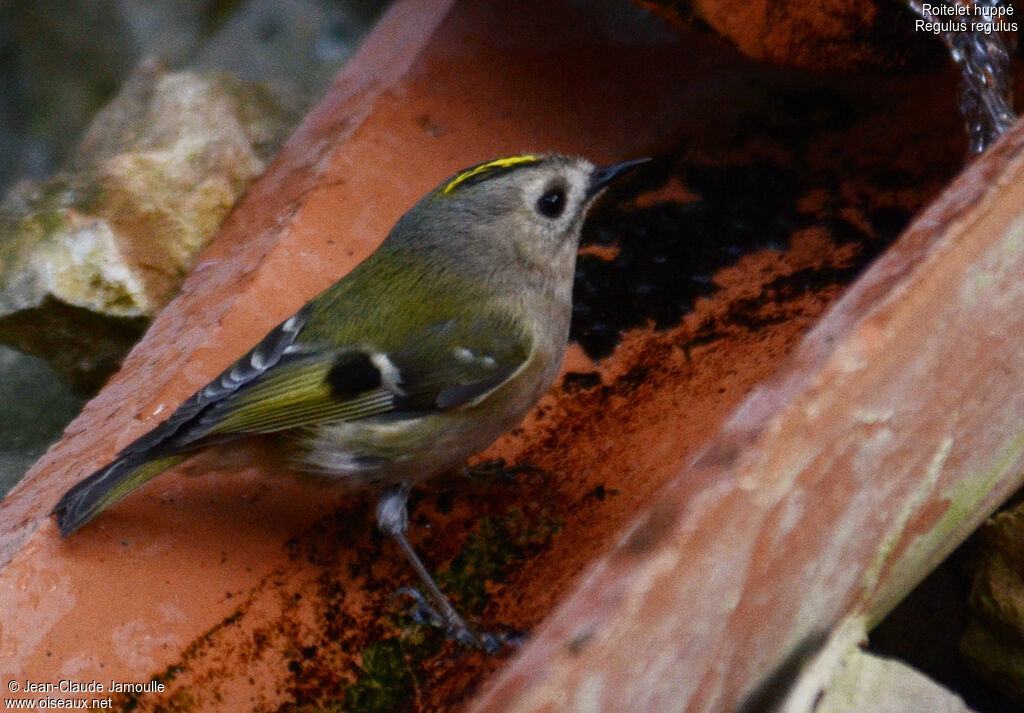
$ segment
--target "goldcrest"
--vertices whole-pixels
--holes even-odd
[[[602,188],[647,160],[641,159],[598,168],[585,159],[558,155],[520,155],[485,162],[457,173],[419,200],[396,224],[377,251],[275,328],[219,376],[185,401],[168,419],[123,449],[114,460],[70,489],[53,508],[62,536],[73,532],[116,501],[198,450],[256,434],[284,433],[298,467],[353,486],[376,488],[380,494],[375,514],[379,527],[396,541],[415,568],[451,637],[491,650],[497,639],[472,632],[442,593],[407,540],[407,494],[414,484],[460,464],[517,424],[550,387],[562,364],[568,337],[574,269],[582,222]]]

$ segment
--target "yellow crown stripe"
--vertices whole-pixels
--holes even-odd
[[[444,188],[442,194],[448,194],[465,181],[481,174],[495,169],[506,168],[520,164],[533,163],[540,160],[539,156],[531,155],[521,155],[503,158],[487,162],[473,167],[464,171],[451,180]]]

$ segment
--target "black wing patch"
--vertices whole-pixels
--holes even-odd
[[[365,352],[352,352],[340,355],[325,377],[333,397],[339,400],[346,400],[351,399],[365,392],[373,390],[381,386],[382,382],[382,376],[380,370]]]

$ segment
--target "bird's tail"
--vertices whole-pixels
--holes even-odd
[[[69,535],[115,502],[168,468],[184,460],[188,455],[176,453],[156,458],[147,458],[139,454],[121,456],[71,488],[60,500],[53,509],[62,536]]]

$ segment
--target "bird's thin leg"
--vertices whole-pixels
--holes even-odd
[[[490,651],[494,650],[502,644],[492,635],[478,636],[472,632],[437,585],[427,569],[408,541],[406,534],[408,529],[408,515],[406,503],[409,490],[407,485],[400,485],[386,491],[378,501],[376,508],[376,516],[378,527],[396,542],[414,568],[439,610],[438,614],[446,626],[448,635],[461,643]]]

